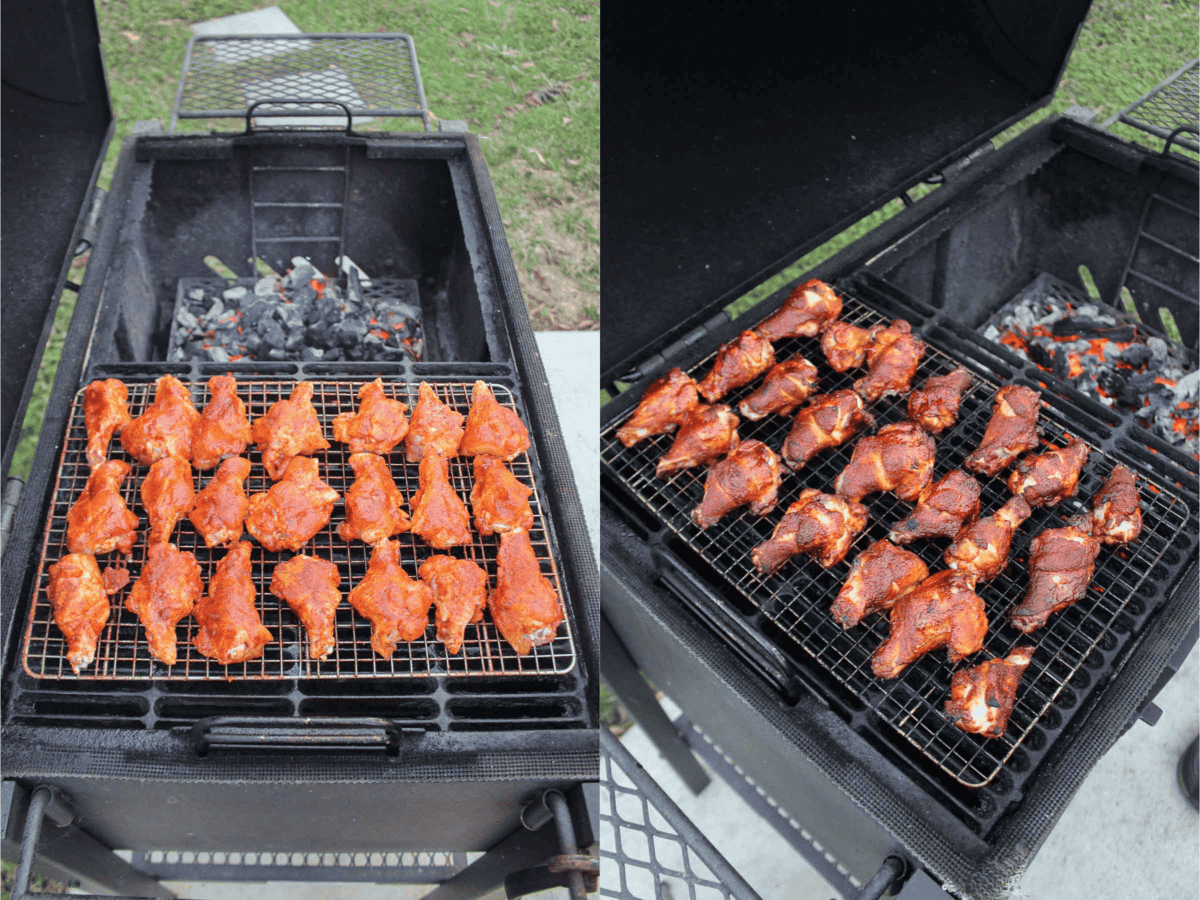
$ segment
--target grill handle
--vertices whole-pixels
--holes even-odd
[[[382,751],[392,755],[399,752],[401,729],[392,722],[381,718],[283,717],[251,716],[216,716],[197,721],[191,731],[194,748],[197,755],[204,756],[213,750],[241,750],[276,751],[283,750]]]
[[[317,105],[317,104],[338,106],[344,111],[346,118],[345,134],[352,135],[352,115],[348,105],[340,101],[314,98],[275,98],[259,100],[251,104],[245,113],[246,135],[253,134],[252,114],[259,106],[268,105],[277,106],[285,103]],[[274,115],[284,118],[292,117],[297,118],[326,115],[332,113],[323,113],[310,110],[288,110]]]

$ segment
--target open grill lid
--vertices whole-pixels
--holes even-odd
[[[1091,0],[972,0],[968,2],[873,4],[761,4],[749,12],[735,3],[656,5],[648,15],[645,3],[605,3],[603,131],[604,181],[601,222],[606,326],[601,358],[602,383],[608,384],[677,340],[734,299],[917,182],[969,153],[993,135],[1049,102]]]

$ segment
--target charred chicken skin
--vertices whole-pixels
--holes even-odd
[[[698,385],[698,392],[710,403],[715,403],[730,391],[749,383],[772,367],[775,361],[774,350],[769,340],[753,330],[746,330],[732,341],[722,345],[717,352],[712,369]]]
[[[681,426],[672,445],[656,465],[656,476],[662,478],[682,470],[707,464],[725,456],[737,448],[739,441],[737,431],[739,419],[728,406],[699,404],[687,416]]]
[[[954,469],[924,491],[919,498],[913,511],[891,529],[887,539],[896,544],[904,545],[918,539],[936,537],[954,537],[962,530],[964,523],[974,522],[979,515],[981,487],[977,480],[960,469]]]
[[[951,568],[972,575],[976,581],[989,581],[1001,573],[1007,565],[1012,538],[1019,527],[1032,513],[1031,507],[1020,497],[1013,497],[999,510],[991,516],[976,520],[962,529],[944,553],[944,561]]]
[[[803,357],[796,356],[773,367],[767,374],[762,385],[739,405],[739,411],[743,417],[752,421],[758,421],[773,413],[786,416],[790,414],[814,393],[818,380],[818,370]]]
[[[792,290],[779,310],[760,323],[755,330],[769,341],[776,341],[786,337],[815,337],[827,323],[837,319],[842,309],[842,301],[832,287],[816,279],[811,279]]]
[[[776,573],[790,558],[802,553],[810,554],[823,568],[829,568],[844,559],[854,538],[867,524],[869,513],[865,506],[809,488],[802,491],[775,528],[771,538],[753,549],[751,559],[758,571],[764,575]]]
[[[196,501],[189,518],[196,530],[204,539],[207,547],[228,545],[242,537],[243,525],[249,506],[249,500],[244,489],[244,483],[251,469],[250,461],[240,456],[223,462],[209,483],[196,496]]]
[[[945,712],[952,722],[963,731],[997,739],[1004,734],[1015,702],[1017,687],[1021,677],[1031,661],[1035,648],[1026,645],[1015,648],[1006,658],[995,658],[969,669],[955,672],[952,678],[949,698],[945,704]]]
[[[968,370],[960,366],[945,375],[931,377],[910,394],[907,408],[910,419],[931,434],[937,435],[954,425],[957,420],[962,396],[971,385],[972,378]]]
[[[1030,579],[1028,590],[1023,600],[1011,613],[1012,624],[1019,630],[1028,634],[1043,626],[1052,614],[1067,608],[1083,598],[1092,579],[1101,543],[1090,533],[1091,519],[1085,515],[1071,521],[1066,527],[1045,530],[1035,536],[1031,544],[1028,564]]]
[[[692,521],[703,530],[709,528],[727,513],[749,503],[751,514],[762,516],[768,513],[776,507],[780,479],[779,457],[762,442],[751,440],[741,443],[729,456],[709,468],[701,503],[691,514]]]
[[[896,602],[890,614],[889,638],[872,655],[872,669],[877,678],[892,679],[923,655],[946,646],[950,662],[954,663],[982,649],[988,627],[984,602],[974,591],[974,579],[969,575],[953,570],[945,570],[930,576]]]
[[[487,605],[488,581],[486,572],[474,563],[444,555],[435,555],[426,559],[420,566],[419,576],[431,589],[436,610],[435,619],[438,640],[444,644],[449,655],[457,654],[461,650],[467,624],[481,622]]]
[[[563,616],[557,593],[549,580],[543,575],[528,536],[525,532],[510,532],[501,535],[497,561],[496,588],[491,592],[488,603],[492,618],[500,633],[519,655],[527,655],[533,648],[553,641]]]
[[[520,482],[506,467],[503,461],[494,457],[481,455],[474,458],[474,482],[471,493],[471,505],[474,516],[476,529],[483,535],[516,531],[527,531],[532,528],[534,519],[528,500],[533,490]]]
[[[411,531],[433,547],[443,549],[471,542],[470,519],[466,506],[449,482],[448,476],[449,468],[446,459],[427,452],[419,465],[419,488],[412,498],[413,515],[411,521]]]
[[[1064,447],[1021,459],[1009,474],[1008,487],[1013,494],[1021,496],[1032,507],[1048,507],[1056,505],[1064,499],[1074,496],[1077,490],[1080,473],[1089,455],[1088,445],[1069,435]]]
[[[251,575],[250,558],[252,547],[248,542],[241,541],[233,545],[216,566],[216,570],[208,582],[208,594],[200,598],[194,609],[194,615],[199,625],[194,644],[199,653],[226,665],[260,658],[265,645],[273,639],[271,632],[263,626],[256,605],[256,590]]]
[[[272,480],[277,481],[284,476],[292,459],[298,456],[309,456],[317,451],[329,448],[330,444],[323,438],[320,424],[316,411],[312,405],[313,385],[303,380],[297,384],[288,399],[275,402],[264,416],[255,420],[252,425],[252,437],[262,454],[263,464]]]
[[[245,529],[269,551],[298,550],[329,523],[333,508],[340,495],[321,479],[317,460],[299,455],[290,461],[282,479],[265,492],[251,495],[245,523]]]
[[[476,381],[473,388],[472,406],[467,417],[464,431],[457,453],[466,456],[486,455],[495,456],[510,462],[530,447],[530,439],[526,428],[515,411],[499,404],[489,387],[482,381]]]
[[[822,335],[821,346],[828,364],[837,372],[844,372],[852,368],[863,365],[866,360],[867,351],[871,341],[871,331],[840,320],[829,323]]]
[[[210,399],[195,427],[192,444],[192,465],[199,470],[208,470],[214,468],[224,459],[241,456],[253,437],[244,402],[237,396],[237,382],[232,376],[215,376],[208,381]]]
[[[109,619],[110,607],[106,587],[94,556],[86,553],[70,553],[49,567],[49,579],[47,593],[55,623],[65,636],[68,648],[67,659],[76,675],[93,662],[99,637]]]
[[[195,505],[195,494],[190,466],[185,460],[175,457],[166,457],[152,464],[141,486],[140,493],[149,521],[148,544],[152,545],[168,541],[178,521],[190,513]]]
[[[907,393],[925,351],[925,344],[911,333],[911,324],[898,318],[889,327],[877,326],[871,329],[871,342],[867,350],[868,375],[854,382],[854,389],[868,402],[874,402],[886,395]]]
[[[867,495],[881,491],[891,491],[904,500],[916,500],[931,483],[936,451],[934,440],[914,423],[906,421],[885,426],[877,434],[864,437],[858,441],[853,450],[851,460],[835,480],[835,492],[854,502],[859,502]]]
[[[846,630],[855,626],[866,616],[874,612],[892,609],[897,600],[914,588],[928,576],[928,569],[925,563],[913,553],[896,547],[885,539],[873,544],[855,559],[847,579],[830,609],[833,619]]]
[[[698,387],[692,378],[676,367],[671,369],[664,377],[656,380],[648,387],[637,407],[623,426],[617,430],[616,436],[626,448],[632,447],[645,438],[672,431],[682,423],[690,411],[696,407],[699,401]]]
[[[360,406],[356,413],[343,413],[335,417],[333,424],[334,440],[348,445],[352,453],[364,452],[378,454],[387,454],[403,440],[409,429],[409,423],[405,416],[408,407],[403,403],[387,397],[381,377],[365,385],[359,391]]]
[[[144,465],[150,465],[159,459],[169,456],[177,456],[190,462],[192,458],[192,444],[195,427],[201,415],[195,408],[188,390],[175,376],[167,375],[158,379],[154,401],[144,413],[131,421],[121,430],[120,441],[124,450]]]
[[[115,549],[126,555],[130,554],[137,537],[138,517],[128,509],[120,492],[120,486],[131,470],[130,466],[122,460],[108,460],[93,470],[80,496],[67,513],[67,544],[69,552],[96,555],[108,553]]]
[[[86,454],[89,465],[93,470],[106,460],[109,445],[113,436],[121,431],[132,419],[126,405],[128,394],[127,386],[118,379],[108,379],[91,383],[84,389],[83,406],[86,431],[88,436]]]
[[[997,392],[994,410],[980,445],[964,462],[964,467],[978,474],[995,475],[1012,463],[1022,454],[1039,446],[1040,439],[1036,428],[1040,411],[1040,400],[1037,392],[1027,387],[1010,385],[1002,388]]]
[[[442,402],[428,383],[420,382],[417,405],[413,410],[405,440],[406,460],[411,463],[419,463],[427,450],[448,459],[457,456],[460,442],[463,437],[465,417]]]
[[[339,589],[341,578],[337,565],[331,561],[305,555],[297,555],[275,567],[270,587],[271,593],[285,601],[300,620],[309,639],[309,654],[312,659],[324,660],[335,647],[336,610],[342,599]]]
[[[384,659],[390,660],[399,641],[415,641],[423,636],[429,621],[429,610],[433,603],[433,593],[429,586],[419,579],[411,578],[398,563],[398,542],[388,540],[378,543],[373,550],[365,577],[349,593],[349,602],[356,611],[372,623],[371,647]]]
[[[1133,473],[1123,466],[1116,466],[1092,500],[1092,534],[1105,545],[1127,544],[1137,539],[1142,529],[1142,519],[1139,494]]]
[[[349,463],[357,478],[345,494],[346,519],[339,528],[339,536],[346,541],[361,540],[369,544],[374,544],[410,529],[409,516],[401,507],[405,500],[394,482],[387,462],[381,456],[364,452],[349,455]]]
[[[168,666],[177,662],[177,639],[176,628],[179,622],[191,614],[204,592],[200,566],[192,553],[179,551],[174,545],[165,542],[150,544],[140,575],[125,602],[126,608],[140,619],[145,629],[147,644],[152,656]]]
[[[821,451],[837,446],[863,429],[874,425],[874,418],[865,411],[862,398],[852,390],[841,390],[828,394],[815,396],[797,414],[792,427],[781,449],[782,461],[793,470],[800,470]]]

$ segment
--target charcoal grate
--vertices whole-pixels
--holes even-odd
[[[564,621],[555,640],[521,657],[505,642],[488,616],[478,625],[468,625],[462,651],[451,657],[436,637],[432,619],[422,639],[398,645],[391,661],[382,660],[370,647],[371,626],[343,598],[364,577],[372,548],[358,540],[348,544],[336,534],[344,516],[344,500],[338,500],[330,522],[301,551],[339,564],[343,601],[337,610],[335,650],[323,661],[309,659],[306,632],[290,608],[268,591],[274,567],[292,554],[269,553],[253,541],[252,570],[262,622],[274,635],[260,659],[224,666],[199,654],[192,645],[198,626],[191,615],[178,624],[178,662],[169,668],[150,657],[140,622],[123,604],[144,563],[146,547],[141,539],[128,560],[131,584],[111,599],[111,616],[100,638],[94,663],[76,677],[65,658],[65,641],[53,621],[46,591],[49,565],[66,555],[66,514],[83,489],[90,471],[85,458],[86,438],[81,391],[75,397],[58,472],[24,644],[23,662],[26,673],[39,678],[107,680],[152,678],[162,680],[398,678],[432,676],[514,676],[570,673],[577,661],[569,613],[547,531],[546,517],[528,452],[508,465],[515,476],[535,492],[528,498],[535,517],[530,539],[543,571],[555,587],[564,608]],[[498,536],[484,537],[472,528],[472,544],[439,552],[408,532],[397,535],[402,568],[413,578],[421,561],[437,552],[475,561],[495,584]],[[357,393],[366,380],[314,381],[313,404],[328,440],[336,414],[358,410]],[[295,381],[240,381],[238,390],[251,420],[265,414],[272,403],[291,394]],[[346,445],[334,442],[318,455],[321,477],[343,497],[354,480]],[[194,553],[206,584],[225,549],[208,549],[187,518],[178,523],[171,539],[180,550]],[[108,458],[122,458],[134,468],[120,489],[127,506],[139,516],[139,538],[148,524],[139,491],[146,469],[112,441]],[[405,463],[402,447],[388,456],[392,475],[408,506],[418,486],[418,465]],[[432,382],[440,400],[465,415],[470,408],[473,383]],[[461,457],[449,461],[450,482],[469,509],[474,461]],[[153,400],[155,383],[129,383],[128,411],[136,418]],[[253,466],[244,488],[248,494],[264,491],[271,485],[253,445],[246,454]],[[412,408],[417,402],[417,383],[385,382],[385,392]],[[494,383],[489,385],[500,404],[516,411],[515,397],[508,388]],[[207,384],[190,384],[198,410],[208,401]],[[212,472],[194,474],[196,491],[209,483]],[[120,559],[116,553],[99,558],[101,568]]]

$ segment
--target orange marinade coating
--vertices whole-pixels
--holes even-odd
[[[76,674],[91,664],[94,658],[99,637],[109,619],[110,607],[104,583],[95,558],[90,554],[70,553],[49,567],[47,593],[55,623],[67,639],[67,659]]]
[[[533,525],[534,518],[528,499],[532,493],[532,489],[523,484],[508,470],[503,461],[495,457],[481,455],[474,458],[474,482],[471,493],[471,504],[475,519],[475,528],[484,535],[520,530],[528,531]]]
[[[252,579],[250,558],[252,545],[243,540],[234,545],[218,563],[208,585],[208,594],[198,601],[194,610],[195,617],[200,626],[193,643],[200,653],[225,665],[260,658],[264,645],[273,639],[271,632],[263,626],[256,605],[256,589]]]
[[[519,655],[527,655],[533,648],[553,641],[563,618],[558,596],[550,581],[543,574],[527,534],[520,531],[506,533],[501,536],[497,560],[497,583],[488,600],[492,618],[501,634]]]
[[[473,390],[473,402],[466,421],[464,432],[457,451],[463,456],[490,455],[510,461],[530,447],[528,432],[516,412],[499,404],[489,387],[482,381],[476,381]]]
[[[365,385],[358,392],[360,406],[356,413],[345,412],[335,417],[333,424],[334,440],[348,445],[352,453],[366,452],[385,455],[403,440],[409,429],[409,421],[404,417],[408,407],[403,403],[387,397],[381,377]]]
[[[196,602],[203,596],[204,588],[199,564],[192,553],[179,551],[174,545],[165,542],[150,545],[140,576],[125,601],[126,608],[138,616],[145,629],[147,643],[152,656],[169,666],[177,662],[177,623],[193,612]]]
[[[201,415],[194,407],[189,390],[174,376],[166,375],[158,380],[154,400],[148,409],[123,428],[120,437],[122,448],[140,462],[147,466],[164,457],[175,456],[191,461],[193,434]]]
[[[116,378],[91,383],[84,389],[83,402],[85,425],[88,437],[86,459],[93,470],[105,461],[109,444],[114,434],[118,433],[132,420],[126,405],[128,394],[127,386]]]
[[[137,537],[138,517],[128,509],[120,493],[120,486],[131,470],[130,466],[122,460],[108,460],[93,470],[80,496],[67,513],[67,544],[69,552],[99,555],[117,550],[126,555],[130,553]]]
[[[411,578],[398,562],[398,542],[389,540],[378,543],[373,550],[366,575],[350,592],[349,601],[352,607],[372,623],[371,645],[373,650],[386,660],[390,660],[399,641],[415,641],[423,636],[429,621],[429,611],[434,599],[432,589],[422,580]]]
[[[427,452],[419,466],[419,489],[412,497],[411,503],[413,511],[411,522],[411,531],[433,547],[442,549],[471,542],[470,517],[464,504],[448,480],[448,463],[444,458]]]
[[[409,516],[401,507],[405,500],[393,481],[389,466],[383,458],[372,453],[354,453],[349,458],[349,463],[357,478],[345,494],[346,518],[339,528],[339,536],[346,541],[361,540],[370,545],[410,529]]]
[[[243,533],[243,523],[249,508],[249,500],[244,489],[244,483],[251,469],[250,461],[241,457],[224,460],[208,485],[197,494],[195,505],[189,517],[196,530],[204,539],[207,547],[227,545],[239,539]]]
[[[262,453],[263,464],[272,480],[278,481],[287,469],[290,461],[297,456],[308,456],[320,450],[328,449],[330,445],[323,437],[319,420],[312,404],[313,384],[304,380],[297,384],[288,399],[280,400],[273,404],[265,415],[252,423],[252,437]]]
[[[460,442],[463,436],[465,416],[451,408],[440,400],[432,387],[427,382],[421,382],[418,391],[418,402],[412,413],[405,442],[407,462],[419,463],[426,452],[432,452],[448,459],[458,455]]]
[[[311,659],[324,660],[335,647],[336,610],[342,599],[339,589],[341,578],[337,565],[331,561],[305,555],[297,555],[275,567],[270,587],[271,593],[284,600],[301,621],[309,638],[310,654]]]
[[[419,576],[432,589],[436,611],[437,638],[445,645],[448,653],[453,655],[461,650],[467,624],[480,622],[487,604],[488,580],[486,572],[474,563],[444,555],[435,555],[426,559],[420,566]]]
[[[251,429],[244,402],[237,395],[237,381],[231,375],[211,377],[208,383],[210,398],[195,426],[192,443],[192,464],[196,469],[204,471],[214,468],[224,459],[240,456],[245,450],[251,439]]]
[[[265,492],[255,494],[249,498],[249,509],[245,521],[246,530],[268,550],[275,552],[282,550],[298,550],[329,523],[334,505],[339,496],[330,486],[320,479],[318,461],[309,457],[296,456],[288,465],[283,478]]]

